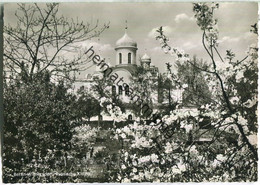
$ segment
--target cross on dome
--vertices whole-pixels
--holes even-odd
[[[126,33],[128,28],[127,23],[127,19],[125,22],[126,26],[125,24],[125,33]]]
[[[125,28],[125,33],[122,38],[119,39],[116,43],[116,48],[129,47],[138,49],[137,48],[137,42],[135,42],[132,38],[128,36],[127,31],[128,27],[127,24],[127,20],[124,22],[126,23]]]

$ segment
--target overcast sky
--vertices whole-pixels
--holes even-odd
[[[203,49],[201,41],[202,33],[199,29],[193,16],[192,7],[192,3],[60,3],[60,13],[67,17],[79,18],[85,22],[91,22],[95,23],[95,19],[99,19],[100,24],[110,22],[110,28],[101,35],[99,40],[95,39],[83,44],[85,46],[89,46],[94,45],[94,49],[100,52],[100,55],[113,65],[115,64],[115,51],[114,49],[116,41],[124,35],[125,19],[128,23],[128,35],[136,41],[138,46],[138,56],[142,56],[145,52],[152,57],[152,61],[162,73],[165,69],[165,62],[174,62],[172,57],[163,53],[160,47],[159,42],[155,40],[154,31],[160,26],[165,26],[166,32],[170,39],[172,45],[182,49],[191,55],[195,55],[206,60],[208,59],[206,53]],[[221,54],[224,55],[226,49],[231,49],[235,52],[237,59],[241,59],[246,55],[245,53],[249,45],[257,41],[255,36],[249,32],[250,26],[257,22],[258,15],[257,12],[258,3],[239,3],[220,3],[220,7],[216,12],[216,17],[219,21],[218,27],[219,27],[220,44],[219,46]],[[5,24],[16,22],[13,15],[17,7],[16,4],[5,4]],[[94,65],[90,71],[85,72],[83,75],[96,69]]]

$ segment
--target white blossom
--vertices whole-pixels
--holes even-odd
[[[155,163],[158,163],[159,162],[158,157],[156,154],[152,154],[151,157],[151,161]]]

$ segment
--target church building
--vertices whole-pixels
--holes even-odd
[[[109,76],[115,74],[123,79],[121,83],[114,84],[111,88],[111,93],[119,95],[126,103],[129,103],[129,90],[124,88],[122,84],[123,83],[127,84],[131,84],[131,82],[139,67],[141,66],[145,69],[146,75],[153,83],[157,83],[160,74],[158,68],[152,63],[152,59],[149,55],[145,53],[140,58],[138,62],[137,58],[137,54],[138,48],[137,42],[132,39],[128,34],[125,28],[125,33],[121,38],[116,41],[115,48],[116,64],[108,67],[113,70],[111,70],[111,74]],[[81,80],[81,85],[74,85],[82,88],[91,90],[91,85],[96,77],[100,79],[104,77],[104,70],[101,66],[96,66],[96,70],[91,74],[87,74],[85,79]],[[156,87],[152,93],[154,97],[153,102],[154,105],[162,104],[164,102],[159,100],[160,93],[158,93],[158,89]],[[173,99],[181,101],[182,99],[182,90],[172,89]]]

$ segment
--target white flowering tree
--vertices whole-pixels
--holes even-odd
[[[158,119],[152,123],[144,125],[138,120],[132,125],[128,125],[121,129],[116,129],[114,138],[124,141],[123,149],[120,152],[120,166],[116,177],[111,180],[123,182],[174,182],[178,181],[187,182],[193,181],[197,182],[208,181],[257,181],[257,163],[258,159],[256,138],[257,132],[257,48],[258,47],[251,45],[246,57],[241,60],[234,60],[235,54],[228,50],[225,57],[222,57],[218,49],[220,46],[218,42],[217,20],[214,17],[214,11],[218,8],[218,4],[212,3],[195,3],[193,9],[197,23],[202,31],[202,40],[203,46],[211,59],[209,67],[194,66],[202,72],[205,80],[209,86],[212,98],[212,101],[193,110],[188,110],[182,109],[171,111],[170,115],[166,115],[160,120]],[[157,39],[160,40],[162,48],[167,52],[177,57],[180,62],[187,63],[192,62],[187,53],[169,45],[167,36],[164,35],[162,26],[158,31]],[[179,80],[177,74],[170,75],[175,82]],[[253,29],[252,34],[257,33],[257,29]]]
[[[197,182],[206,181],[239,181],[247,178],[252,179],[253,175],[246,172],[246,168],[241,167],[246,163],[233,165],[234,160],[240,160],[246,157],[248,153],[237,153],[236,143],[228,142],[229,137],[220,136],[219,132],[214,133],[220,137],[216,142],[210,142],[209,144],[199,145],[196,141],[190,138],[192,132],[196,133],[193,129],[193,124],[189,118],[193,117],[197,123],[200,121],[199,115],[203,112],[195,110],[188,110],[180,109],[171,112],[171,115],[164,116],[160,122],[144,125],[137,121],[132,125],[128,125],[121,129],[116,129],[115,134],[115,139],[122,140],[124,144],[120,154],[120,164],[117,176],[111,180],[125,182],[189,182],[193,181]],[[216,140],[216,137],[211,138]],[[238,176],[242,174],[244,176]]]
[[[127,115],[125,113],[125,106],[124,104],[118,95],[112,93],[112,88],[111,88],[114,84],[110,79],[102,78],[95,78],[93,83],[91,86],[89,93],[91,93],[94,99],[98,102],[99,102],[99,111],[98,115],[100,115],[103,113],[109,115],[114,121],[115,122],[125,121],[127,119]]]
[[[193,9],[197,23],[203,32],[202,37],[202,43],[204,48],[207,52],[211,60],[211,68],[201,68],[197,66],[200,70],[204,72],[205,78],[211,87],[211,91],[214,96],[214,102],[205,109],[205,106],[201,107],[205,112],[209,116],[214,120],[218,129],[227,132],[234,132],[239,136],[236,154],[245,155],[247,156],[246,161],[252,161],[249,168],[255,170],[258,158],[256,142],[257,128],[257,117],[256,113],[257,109],[257,54],[258,48],[253,45],[250,46],[246,56],[241,60],[234,60],[235,55],[231,50],[227,50],[226,57],[222,57],[218,49],[219,45],[218,38],[217,21],[214,17],[214,12],[219,6],[217,4],[195,3]],[[173,47],[169,46],[168,39],[163,32],[163,28],[158,29],[159,36],[156,38],[161,41],[162,47],[164,49],[168,52],[176,56],[180,61],[190,63],[188,55]],[[254,24],[252,32],[257,34],[257,29]],[[249,91],[244,90],[245,86]]]

